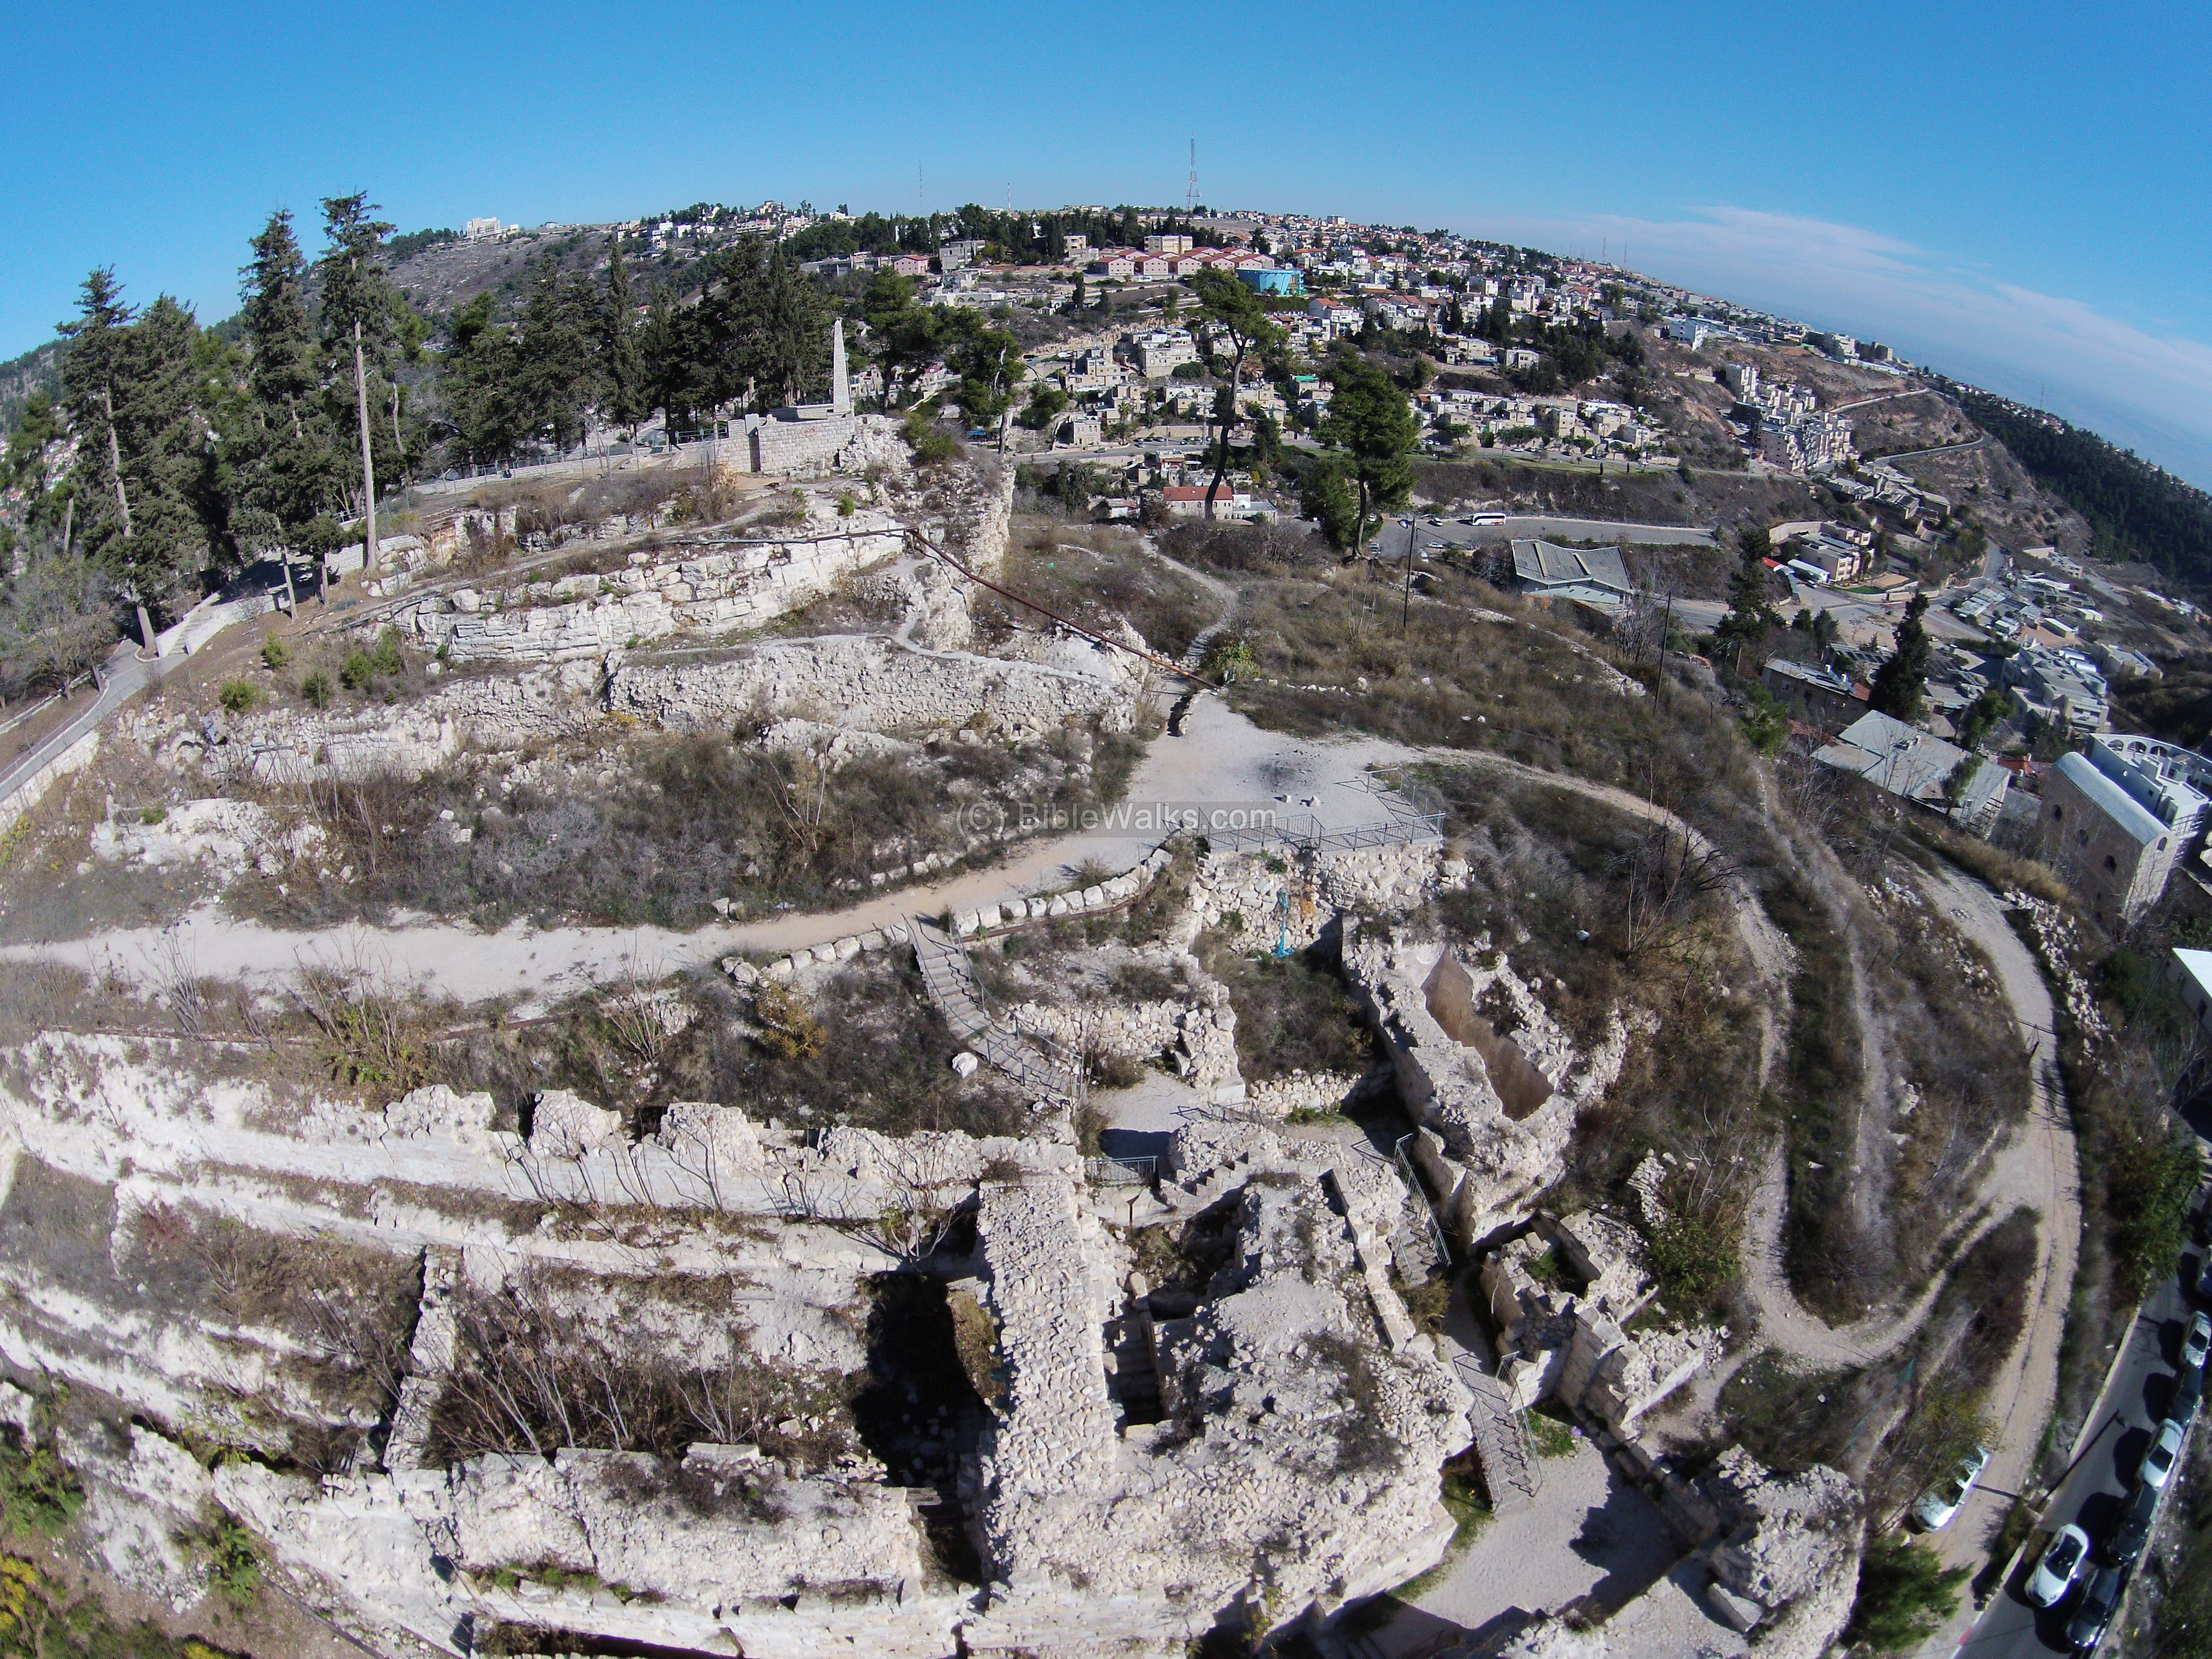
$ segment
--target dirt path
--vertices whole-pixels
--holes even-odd
[[[2031,1436],[2055,1390],[2064,1287],[2070,1285],[2079,1224],[2078,1182],[2072,1137],[2045,1076],[2052,1048],[2051,999],[2033,958],[2012,932],[1994,895],[1984,886],[1954,872],[1923,879],[1929,898],[1990,956],[2025,1042],[2040,1046],[2027,1121],[1992,1159],[1971,1208],[1986,1212],[1953,1251],[1960,1255],[2020,1205],[2029,1205],[2041,1215],[2036,1279],[2031,1285],[2028,1334],[1991,1393],[1991,1410],[2005,1436],[1995,1470],[2008,1459],[2019,1459],[2014,1480],[2034,1452]],[[1784,1149],[1771,1147],[1747,1220],[1745,1247],[1746,1291],[1759,1312],[1764,1344],[1823,1368],[1864,1364],[1893,1350],[1916,1332],[1943,1283],[1940,1275],[1905,1310],[1885,1311],[1845,1327],[1832,1327],[1802,1308],[1789,1287],[1780,1252],[1787,1173]]]
[[[1937,1538],[1937,1549],[1949,1565],[1974,1565],[1983,1558],[2010,1501],[2031,1479],[2043,1429],[2056,1400],[2064,1311],[2075,1275],[2081,1220],[2078,1153],[2055,1073],[2054,1012],[2049,988],[2032,953],[2012,929],[1994,893],[1980,883],[1948,871],[1923,882],[1924,890],[1990,957],[2026,1042],[2035,1048],[2031,1066],[2032,1097],[2023,1129],[1999,1153],[1978,1196],[1996,1224],[2022,1204],[2039,1212],[2036,1262],[2026,1291],[2026,1329],[1990,1389],[1984,1408],[1998,1431],[1991,1461],[1958,1517]]]
[[[1079,864],[1093,859],[1117,872],[1137,863],[1164,837],[1132,817],[1097,831],[1017,845],[1006,862],[921,886],[899,887],[840,911],[804,913],[683,932],[660,927],[560,927],[541,930],[520,921],[493,933],[460,923],[424,921],[381,928],[351,925],[295,932],[237,919],[210,902],[179,922],[176,937],[195,975],[270,983],[288,979],[304,963],[367,963],[428,993],[472,1003],[499,996],[544,1000],[638,975],[655,978],[731,955],[793,951],[907,920],[1065,887]],[[1181,723],[1181,736],[1155,739],[1134,775],[1123,804],[1133,812],[1150,805],[1274,809],[1334,830],[1379,822],[1387,817],[1367,773],[1375,746],[1360,741],[1310,742],[1259,729],[1214,696],[1201,696]],[[57,959],[97,972],[110,969],[143,985],[161,983],[170,956],[162,928],[105,931],[80,939],[0,948],[0,958]]]

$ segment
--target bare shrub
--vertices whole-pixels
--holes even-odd
[[[742,1328],[727,1332],[728,1356],[721,1364],[686,1367],[663,1356],[616,1346],[580,1326],[542,1274],[526,1269],[496,1293],[466,1288],[453,1299],[457,1341],[433,1417],[433,1445],[447,1460],[489,1452],[531,1452],[547,1457],[563,1446],[604,1448],[678,1457],[695,1441],[758,1444],[765,1452],[819,1461],[847,1448],[850,1435],[841,1395],[823,1376],[750,1356]],[[809,1417],[830,1419],[818,1430],[786,1428]]]
[[[319,1037],[322,1057],[331,1079],[357,1088],[401,1094],[417,1086],[427,1076],[430,1057],[428,1021],[418,999],[356,951],[334,964],[302,963],[294,986],[294,998]]]

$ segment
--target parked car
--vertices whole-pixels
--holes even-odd
[[[1912,1513],[1923,1528],[1932,1532],[1948,1524],[1958,1510],[1990,1460],[1990,1453],[1978,1443],[1960,1462],[1950,1478],[1927,1493],[1917,1504]]]
[[[2068,1639],[2078,1653],[2092,1652],[2100,1644],[2109,1627],[2124,1583],[2121,1571],[2111,1567],[2099,1567],[2093,1574],[2065,1632]]]
[[[2183,1369],[2201,1369],[2204,1366],[2208,1354],[2212,1352],[2212,1316],[2199,1311],[2193,1316],[2182,1344],[2180,1358]]]
[[[2201,1403],[2205,1374],[2201,1370],[2191,1369],[2183,1371],[2179,1376],[2168,1407],[2167,1417],[2186,1427],[2191,1422]]]
[[[2140,1466],[2139,1477],[2144,1484],[2160,1489],[2163,1488],[2172,1474],[2179,1455],[2185,1431],[2184,1424],[2170,1417],[2160,1425],[2151,1445],[2146,1452]]]
[[[2040,1607],[2053,1607],[2067,1595],[2090,1550],[2090,1538],[2078,1525],[2068,1524],[2054,1535],[2031,1577],[2026,1590],[2028,1599]]]
[[[2139,1483],[2130,1494],[2118,1525],[2107,1542],[2106,1554],[2112,1565],[2124,1569],[2131,1567],[2144,1548],[2156,1518],[2160,1496],[2159,1488]]]

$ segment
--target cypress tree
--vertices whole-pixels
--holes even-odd
[[[1922,620],[1929,606],[1925,593],[1916,593],[1907,606],[1896,636],[1896,648],[1876,673],[1870,690],[1870,708],[1907,723],[1917,722],[1925,713],[1925,687],[1932,649]]]
[[[605,289],[599,308],[599,400],[607,421],[633,435],[648,409],[634,289],[617,235],[609,236],[609,259]]]

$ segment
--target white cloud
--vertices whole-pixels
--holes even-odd
[[[1590,253],[1605,246],[1623,264],[1670,282],[1889,343],[1916,361],[2064,415],[2203,484],[2212,484],[2212,344],[2189,337],[2154,335],[2081,301],[2008,284],[1877,231],[1810,218],[1717,205],[1683,221],[1655,221],[1621,216],[1506,221],[1479,227],[1482,233],[1526,244]]]

